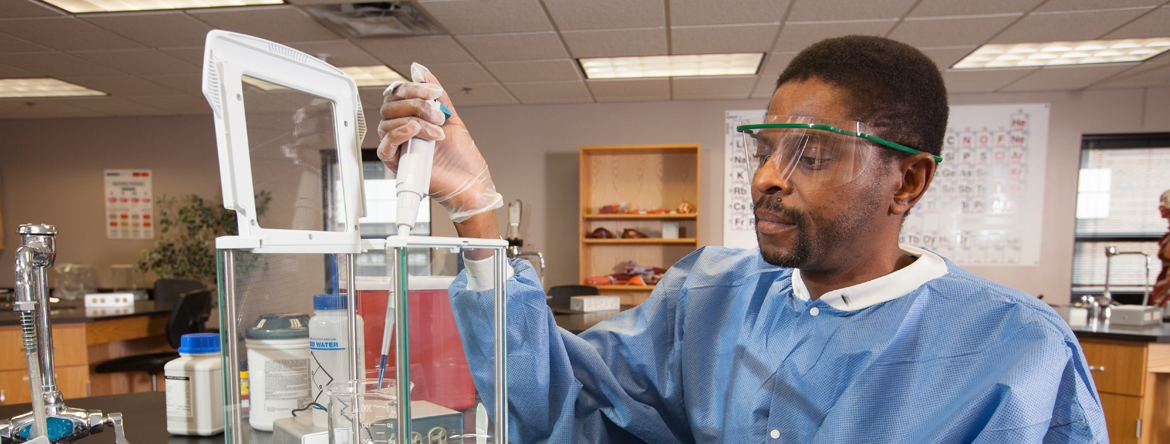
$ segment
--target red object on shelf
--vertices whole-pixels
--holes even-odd
[[[411,394],[412,400],[422,400],[455,410],[465,410],[475,406],[476,391],[450,304],[448,288],[455,277],[410,277],[408,295],[409,307],[411,381],[415,384]],[[380,359],[380,354],[390,282],[387,278],[359,277],[357,291],[360,302],[359,309],[365,328],[365,360],[367,369],[377,369]],[[395,355],[397,337],[393,337],[385,376],[392,379],[396,368]]]

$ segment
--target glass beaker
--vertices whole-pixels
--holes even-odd
[[[329,444],[387,444],[395,442],[397,426],[397,386],[395,380],[385,380],[380,387],[376,378],[339,382],[325,387],[324,391],[329,397],[326,407],[328,416]],[[351,439],[355,429],[358,434],[358,440]],[[357,427],[353,427],[356,418]]]
[[[56,273],[56,287],[53,295],[63,301],[74,301],[83,299],[85,294],[96,292],[96,284],[92,265],[84,264],[64,264],[54,269]]]

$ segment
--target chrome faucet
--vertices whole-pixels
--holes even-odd
[[[1107,260],[1106,265],[1105,287],[1102,297],[1108,303],[1112,303],[1113,300],[1111,292],[1110,275],[1112,260],[1114,256],[1125,255],[1140,255],[1145,257],[1146,267],[1146,287],[1142,305],[1148,305],[1150,292],[1150,269],[1152,260],[1151,256],[1143,252],[1138,251],[1120,252],[1113,246],[1109,246],[1105,248]]]
[[[19,226],[21,245],[16,252],[16,277],[14,310],[20,312],[23,343],[29,372],[30,390],[33,407],[32,411],[0,422],[0,441],[15,443],[31,442],[35,439],[41,442],[47,441],[56,444],[64,444],[104,430],[107,425],[114,429],[116,444],[127,444],[123,431],[121,413],[111,413],[105,418],[100,410],[87,410],[66,407],[56,383],[48,299],[47,273],[55,259],[55,227],[51,225],[27,224]]]
[[[538,258],[540,269],[539,277],[542,285],[544,281],[545,267],[545,261],[541,252],[522,252],[523,241],[520,237],[520,229],[521,217],[523,205],[521,200],[517,200],[508,204],[509,214],[509,224],[507,240],[509,244],[506,250],[506,254],[508,258],[524,258],[534,256]]]

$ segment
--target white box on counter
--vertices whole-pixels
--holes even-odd
[[[1117,325],[1138,326],[1155,325],[1161,323],[1163,315],[1161,307],[1133,305],[1119,305],[1111,307],[1111,313],[1109,319],[1110,324]]]
[[[575,311],[587,312],[602,311],[620,310],[620,297],[616,296],[603,296],[593,295],[591,296],[574,296],[570,298],[570,310]]]

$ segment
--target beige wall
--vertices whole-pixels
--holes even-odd
[[[213,131],[210,117],[198,117],[0,121],[0,211],[6,248],[0,252],[0,286],[12,286],[14,230],[19,223],[34,221],[57,224],[61,231],[59,262],[94,263],[101,285],[109,285],[109,264],[131,263],[150,242],[107,240],[102,229],[101,173],[104,168],[152,168],[155,194],[200,194],[217,200],[219,195]],[[716,245],[721,242],[722,126],[724,110],[764,108],[764,100],[739,100],[468,107],[458,109],[492,169],[494,181],[506,200],[523,199],[527,209],[522,233],[527,249],[543,251],[549,266],[547,285],[575,283],[577,276],[577,219],[578,149],[580,145],[700,143],[703,191],[700,196],[701,245]],[[1041,262],[1037,267],[978,267],[973,272],[1053,301],[1066,301],[1070,285],[1075,187],[1081,134],[1170,131],[1170,89],[1018,94],[952,95],[952,104],[1017,103],[1051,103]],[[436,216],[436,234],[449,235],[442,222]],[[373,133],[364,144],[370,148],[377,143]],[[501,228],[506,224],[506,213],[500,211]]]

